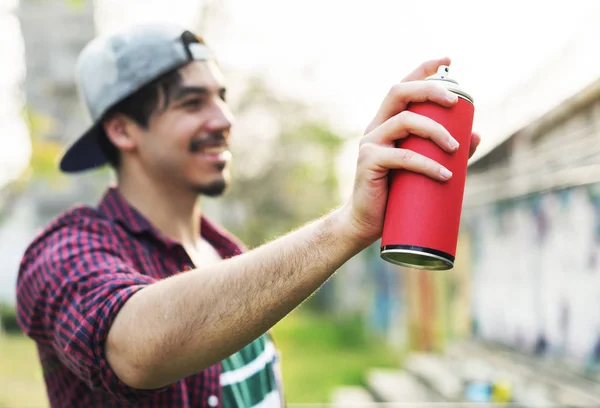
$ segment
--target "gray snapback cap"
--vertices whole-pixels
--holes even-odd
[[[93,123],[90,128],[67,149],[60,161],[60,169],[64,172],[76,172],[90,169],[106,164],[107,160],[99,144],[99,139],[106,137],[100,122],[110,108],[160,76],[195,60],[204,61],[212,58],[212,54],[206,45],[197,41],[194,34],[178,26],[163,24],[145,24],[134,26],[114,34],[95,38],[81,51],[76,66],[76,80],[80,96]]]

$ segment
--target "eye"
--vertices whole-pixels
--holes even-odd
[[[183,102],[182,106],[190,108],[196,108],[202,106],[203,102],[203,100],[199,98],[192,98]]]
[[[224,101],[226,101],[226,93],[224,90],[219,93],[219,97]]]

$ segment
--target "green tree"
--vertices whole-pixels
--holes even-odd
[[[305,105],[294,99],[277,96],[261,78],[252,78],[233,108],[237,115],[243,118],[254,115],[266,115],[275,124],[279,131],[270,139],[252,140],[252,134],[234,151],[233,184],[231,190],[224,199],[224,205],[232,209],[231,214],[240,214],[225,218],[224,223],[250,246],[254,247],[274,238],[326,212],[338,203],[339,196],[338,179],[336,173],[336,161],[344,141],[343,137],[332,131],[326,122],[315,117]],[[237,135],[235,139],[244,139],[246,135]],[[268,144],[268,148],[261,148],[261,144]]]

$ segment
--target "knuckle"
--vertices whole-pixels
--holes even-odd
[[[359,161],[364,160],[369,157],[371,157],[374,153],[376,149],[376,145],[374,143],[370,142],[365,142],[360,145],[359,150],[359,155],[358,153]]]
[[[393,96],[397,96],[401,94],[402,93],[403,85],[404,84],[394,84],[390,89],[388,93]]]
[[[404,110],[398,114],[397,117],[399,121],[404,122],[410,121],[414,116],[415,114],[412,112],[408,110]]]
[[[405,110],[398,114],[396,126],[398,129],[407,133],[414,133],[423,136],[424,132],[423,131],[427,129],[427,124],[423,122],[423,116],[417,113],[407,110]]]
[[[406,128],[407,127],[414,121],[415,114],[409,110],[405,110],[399,113],[398,113],[394,119],[396,123],[397,126]]]
[[[406,149],[399,149],[399,157],[400,161],[404,163],[408,163],[414,160],[416,153],[410,150]]]

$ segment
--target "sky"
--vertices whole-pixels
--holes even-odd
[[[488,149],[513,127],[533,118],[561,97],[554,87],[561,83],[569,85],[560,92],[571,93],[600,73],[600,62],[595,66],[595,48],[579,50],[588,57],[585,64],[569,62],[562,56],[566,46],[582,39],[600,14],[600,2],[589,0],[554,1],[510,0],[499,2],[454,0],[442,1],[371,0],[367,1],[317,0],[226,0],[222,23],[212,25],[205,37],[216,53],[221,64],[229,70],[246,73],[257,72],[266,75],[276,89],[315,104],[340,132],[359,137],[390,87],[424,60],[449,55],[452,59],[451,74],[476,100],[475,130],[483,131],[483,150]],[[0,0],[0,61],[12,61],[0,64],[0,184],[17,174],[28,161],[29,149],[26,130],[18,118],[17,81],[23,77],[22,46],[17,19],[9,14],[17,0]],[[199,19],[199,0],[97,0],[97,28],[102,34],[130,24],[147,21],[170,21],[192,26]],[[515,106],[510,102],[521,89],[531,91],[531,84],[537,84],[534,99],[521,100],[522,106]],[[558,61],[563,70],[554,70],[548,65]],[[355,151],[349,148],[346,156],[351,159]],[[535,80],[541,71],[545,74],[543,80]],[[578,75],[578,69],[587,69],[585,75]]]

